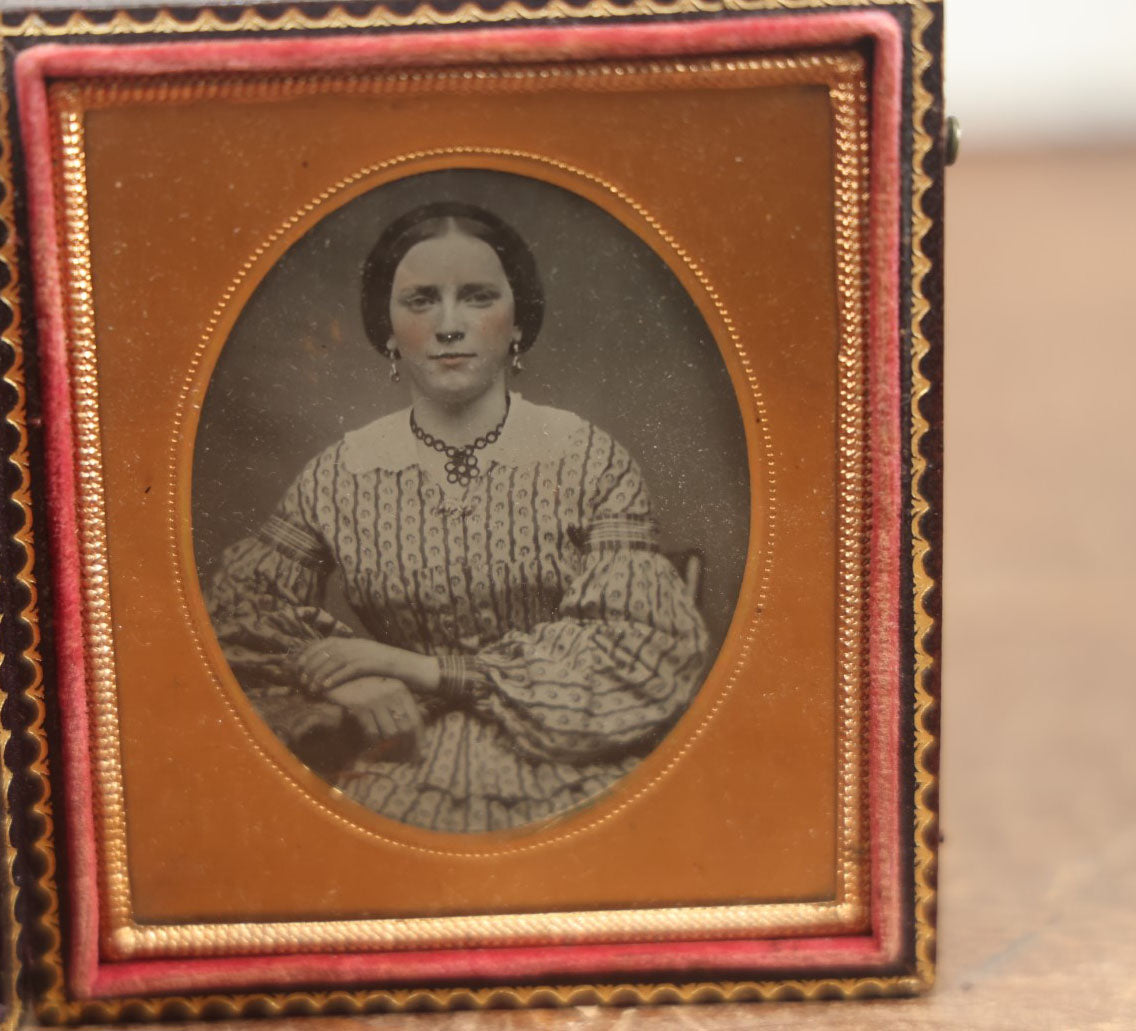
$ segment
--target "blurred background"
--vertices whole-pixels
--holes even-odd
[[[946,495],[942,897],[939,994],[917,1005],[931,1027],[1136,1028],[1136,653],[1132,611],[1136,574],[1136,451],[1130,426],[1136,347],[1132,310],[1136,289],[1132,244],[1136,237],[1136,2],[1101,0],[1078,4],[1038,0],[948,0],[946,7],[946,107],[964,127],[959,162],[947,172]]]

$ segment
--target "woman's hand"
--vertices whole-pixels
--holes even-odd
[[[325,694],[351,681],[366,677],[385,677],[401,682],[411,689],[427,693],[436,691],[441,680],[438,659],[364,638],[333,637],[313,642],[298,656],[297,663],[301,678],[308,689]]]
[[[328,699],[348,709],[358,722],[367,738],[373,741],[382,741],[402,737],[413,740],[415,752],[423,727],[422,717],[417,703],[403,682],[387,677],[367,676],[352,680],[328,692]]]

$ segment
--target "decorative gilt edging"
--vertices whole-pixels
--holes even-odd
[[[912,148],[911,257],[912,305],[910,315],[912,345],[910,414],[911,474],[911,511],[914,636],[914,687],[915,837],[914,874],[916,968],[922,988],[934,984],[936,943],[935,909],[937,900],[938,771],[937,762],[939,705],[938,698],[938,672],[934,655],[928,649],[928,639],[937,626],[927,601],[938,585],[928,568],[934,546],[925,534],[923,522],[932,507],[922,484],[929,465],[922,448],[931,435],[930,425],[922,410],[922,401],[930,394],[931,384],[922,367],[933,346],[924,333],[923,321],[932,309],[923,285],[933,266],[925,245],[933,224],[922,208],[934,182],[926,169],[935,143],[925,125],[934,101],[924,81],[933,61],[924,41],[935,16],[927,4],[918,4],[914,9]]]
[[[45,1023],[107,1023],[119,1021],[179,1021],[203,1018],[220,1019],[385,1013],[413,1013],[502,1008],[604,1006],[771,1002],[896,997],[915,995],[923,987],[920,979],[910,976],[886,977],[801,979],[755,982],[624,983],[585,985],[466,988],[419,988],[375,991],[340,991],[231,995],[223,994],[157,998],[136,997],[42,1006],[38,1017]]]
[[[405,13],[377,6],[362,14],[354,14],[338,3],[319,13],[309,13],[290,6],[271,13],[250,9],[237,11],[207,8],[190,17],[159,8],[152,11],[117,12],[103,19],[89,12],[74,12],[59,23],[39,13],[26,14],[13,25],[0,20],[0,36],[57,38],[67,36],[138,35],[181,35],[190,33],[277,32],[457,26],[539,21],[598,20],[615,17],[635,18],[708,14],[864,8],[864,0],[630,0],[625,4],[610,0],[588,0],[582,4],[553,0],[539,9],[528,8],[518,0],[511,0],[490,11],[470,0],[449,11],[439,11],[427,3]],[[941,0],[872,0],[873,4],[922,11]]]

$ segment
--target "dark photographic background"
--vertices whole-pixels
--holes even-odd
[[[706,560],[701,607],[717,652],[735,607],[748,545],[749,483],[743,427],[730,378],[704,320],[676,278],[649,246],[599,207],[559,187],[521,176],[493,171],[449,170],[417,175],[376,188],[335,210],[295,243],[269,272],[244,308],[222,350],[205,396],[195,449],[193,477],[193,530],[198,571],[206,585],[222,550],[261,525],[306,461],[345,433],[410,403],[405,386],[389,383],[389,365],[365,338],[360,311],[360,278],[363,261],[387,222],[419,204],[448,198],[482,205],[508,220],[532,247],[546,291],[544,328],[510,387],[531,401],[571,410],[612,434],[642,464],[666,550],[700,549]],[[333,598],[328,605],[342,616],[342,604]]]

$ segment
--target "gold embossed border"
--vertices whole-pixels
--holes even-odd
[[[93,718],[93,764],[97,774],[102,942],[116,958],[308,951],[431,948],[557,943],[847,934],[864,928],[867,917],[864,827],[864,714],[867,679],[866,618],[866,320],[867,102],[864,61],[856,55],[834,53],[754,59],[571,65],[404,72],[359,76],[192,78],[62,84],[50,93],[62,184],[63,263],[72,282],[71,340],[80,476],[79,504]],[[106,569],[96,348],[87,223],[83,115],[90,106],[195,100],[204,96],[274,98],[332,92],[515,88],[555,89],[553,80],[566,77],[583,88],[640,89],[654,77],[676,76],[724,89],[795,81],[827,84],[834,114],[835,159],[834,198],[840,309],[838,494],[840,549],[838,564],[838,824],[837,891],[835,901],[380,920],[138,926],[131,916],[124,797],[118,741],[113,634]],[[760,413],[764,406],[743,345],[710,282],[680,244],[628,194],[594,175],[531,154],[460,148],[471,157],[484,153],[548,164],[596,184],[642,216],[697,279],[716,307],[745,373],[751,402]],[[365,169],[324,191],[258,248],[258,256],[302,218],[379,169]],[[253,257],[230,287],[206,337],[254,263]],[[768,418],[761,418],[765,454],[754,458],[765,467],[769,462]],[[428,155],[410,155],[382,164],[391,167]],[[500,853],[497,849],[463,856],[483,859]],[[767,565],[773,549],[761,545],[761,561]],[[691,736],[697,736],[714,715],[713,710]]]
[[[582,3],[552,0],[538,9],[510,0],[491,10],[469,0],[450,10],[440,10],[426,3],[403,12],[379,6],[360,14],[343,4],[331,3],[322,12],[285,6],[276,11],[245,9],[236,12],[207,8],[191,13],[176,13],[167,9],[114,11],[108,16],[72,10],[62,18],[38,13],[25,14],[0,28],[0,36],[47,38],[115,35],[124,36],[248,32],[281,32],[478,25],[574,19],[599,20],[615,17],[650,17],[705,14],[850,9],[866,9],[874,6],[926,10],[941,0],[626,0],[586,0]]]
[[[939,669],[931,638],[940,627],[931,598],[940,587],[933,571],[937,541],[927,532],[925,521],[932,512],[932,499],[923,480],[930,475],[926,447],[942,447],[941,426],[936,433],[924,413],[922,404],[932,396],[933,385],[923,368],[933,349],[924,322],[933,310],[927,293],[935,262],[928,241],[934,223],[923,208],[935,184],[928,170],[934,150],[942,145],[927,131],[935,100],[926,81],[934,66],[934,56],[926,40],[936,18],[930,5],[921,2],[913,10],[912,85],[911,309],[907,314],[910,320],[911,345],[910,444],[911,448],[910,491],[912,550],[912,607],[914,627],[914,825],[915,837],[913,870],[915,965],[921,984],[929,988],[935,980],[938,822]]]
[[[177,38],[204,31],[220,33],[468,24],[555,19],[649,18],[727,12],[798,11],[893,7],[910,13],[909,46],[914,72],[905,87],[912,125],[904,131],[914,153],[908,228],[911,234],[910,308],[901,315],[911,338],[909,415],[912,456],[909,470],[912,542],[910,611],[915,623],[913,696],[904,703],[914,705],[915,851],[910,871],[914,905],[915,975],[840,979],[558,988],[428,989],[400,992],[306,993],[123,999],[83,1004],[67,1001],[63,986],[55,866],[34,577],[24,372],[22,365],[17,249],[12,212],[11,126],[6,82],[0,82],[0,115],[4,116],[5,143],[0,161],[0,217],[6,230],[0,253],[8,277],[0,291],[0,301],[14,316],[1,337],[16,356],[3,377],[17,396],[5,417],[18,436],[17,449],[7,457],[20,473],[11,496],[25,514],[23,528],[12,533],[12,541],[24,547],[26,561],[17,578],[31,599],[17,615],[33,641],[23,652],[35,671],[29,683],[15,690],[37,713],[28,731],[36,747],[25,771],[42,787],[41,799],[31,805],[43,828],[29,847],[40,871],[29,887],[48,901],[37,923],[47,983],[40,998],[39,1016],[47,1022],[198,1017],[202,1015],[285,1014],[502,1006],[855,997],[910,993],[929,986],[934,977],[937,807],[937,665],[929,640],[938,623],[928,600],[939,584],[928,565],[937,544],[924,533],[923,519],[932,505],[922,482],[929,469],[923,446],[938,438],[921,409],[933,386],[921,367],[933,348],[922,323],[930,308],[925,280],[934,270],[927,240],[932,224],[922,205],[936,185],[930,170],[937,145],[927,126],[934,123],[935,98],[929,80],[936,70],[933,34],[940,0],[878,0],[871,5],[854,0],[639,0],[627,6],[596,0],[578,6],[556,1],[536,11],[512,0],[492,13],[467,3],[448,13],[423,7],[402,15],[380,8],[361,14],[333,5],[321,13],[282,7],[278,13],[204,11],[184,20],[167,12],[114,12],[110,17],[73,13],[60,20],[33,13],[0,17],[0,38],[35,41],[71,36],[127,38],[148,33]],[[17,992],[18,969],[2,971],[6,998],[12,1003],[3,1025],[11,1028],[22,1022],[24,1009]],[[12,852],[6,833],[2,858],[12,901]],[[8,730],[0,726],[0,750],[8,745]],[[10,775],[5,767],[0,784],[7,791]]]

